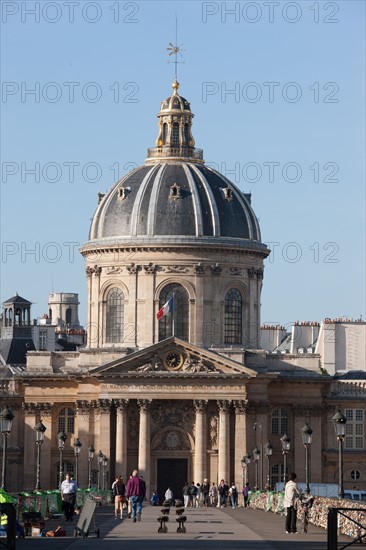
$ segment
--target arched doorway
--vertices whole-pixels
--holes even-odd
[[[153,469],[151,482],[156,486],[152,486],[152,490],[156,490],[159,497],[160,504],[164,501],[165,492],[169,486],[173,492],[174,498],[183,500],[182,495],[182,489],[185,482],[189,480],[189,476],[191,473],[191,453],[192,443],[187,433],[181,428],[175,426],[165,428],[153,438],[151,447],[152,453],[152,465]]]

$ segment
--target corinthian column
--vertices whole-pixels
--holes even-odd
[[[194,405],[196,414],[195,425],[195,450],[194,473],[194,481],[201,483],[207,474],[207,467],[206,452],[207,448],[206,443],[206,407],[207,401],[199,400],[195,400]]]
[[[223,479],[230,483],[229,475],[230,473],[230,461],[229,463],[230,455],[229,418],[229,409],[230,401],[221,401],[221,400],[217,402],[219,410],[219,443],[218,447],[219,451],[218,458],[218,482]]]
[[[138,400],[138,404],[140,412],[139,441],[138,469],[141,476],[142,474],[146,484],[146,492],[147,490],[146,498],[148,499],[150,495],[150,410],[151,400],[145,400]]]
[[[244,474],[241,461],[246,452],[247,447],[246,444],[247,437],[246,436],[246,412],[247,402],[243,400],[234,400],[235,414],[235,431],[234,470],[234,481],[242,490],[242,485],[244,485]]]
[[[128,400],[121,399],[115,401],[117,409],[116,430],[116,475],[122,475],[123,478],[126,484],[127,482],[126,478],[127,472],[127,412]]]

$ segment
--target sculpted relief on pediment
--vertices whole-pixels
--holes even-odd
[[[211,363],[202,359],[202,358],[191,355],[190,353],[183,352],[173,349],[161,356],[156,354],[148,361],[135,369],[135,372],[148,372],[171,371],[183,373],[198,373],[221,372]]]

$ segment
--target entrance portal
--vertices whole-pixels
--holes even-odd
[[[188,459],[157,459],[157,491],[159,498],[159,503],[162,504],[165,499],[165,492],[169,486],[173,492],[174,498],[183,500],[182,489],[185,482],[188,481],[187,474],[188,476]]]

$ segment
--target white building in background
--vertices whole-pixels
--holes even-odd
[[[333,375],[350,371],[366,371],[366,325],[365,321],[342,318],[333,319],[327,318],[320,324],[316,321],[306,322],[295,322],[288,333],[283,326],[267,325],[261,327],[260,343],[262,348],[270,354],[282,354],[282,359],[291,362],[291,356],[301,356],[292,359],[297,363],[308,364],[313,361],[316,366],[318,361],[320,368],[326,373]]]

